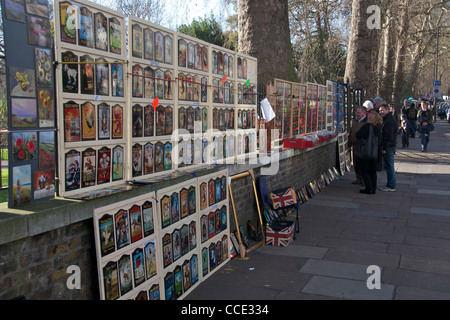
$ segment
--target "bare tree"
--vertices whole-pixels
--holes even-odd
[[[276,77],[287,80],[297,81],[293,60],[290,36],[288,9],[288,0],[268,0],[264,1],[254,0],[239,0],[238,9],[239,52],[253,56],[258,59],[258,83],[264,84]],[[267,13],[270,8],[270,14]]]
[[[378,53],[379,34],[375,28],[368,28],[369,17],[373,14],[368,10],[369,6],[376,5],[378,1],[366,0],[353,0],[352,7],[352,16],[351,29],[348,46],[348,53],[346,63],[346,67],[345,78],[349,80],[350,85],[356,88],[365,88],[367,97],[373,97],[376,92],[374,77],[374,65],[376,65]]]

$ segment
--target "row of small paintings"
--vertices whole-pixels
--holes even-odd
[[[167,272],[164,278],[164,284],[165,300],[175,300],[181,297],[185,293],[189,291],[199,280],[198,258],[197,254],[193,254],[190,258],[185,260],[181,265],[177,265],[172,271]]]
[[[74,2],[63,1],[59,3],[60,35],[60,40],[66,43],[95,49],[121,55],[123,47],[122,44],[122,36],[123,20],[113,16],[108,17],[102,12],[92,12],[88,7],[79,5]]]
[[[227,220],[228,214],[226,205],[223,205],[221,208],[209,213],[208,215],[202,215],[200,220],[201,228],[201,243],[203,243],[217,235],[221,232],[227,229]]]
[[[36,171],[32,171],[32,167],[31,164],[26,164],[12,167],[12,204],[14,207],[32,202],[33,200],[48,199],[54,197],[55,193],[55,170],[54,168],[46,170]]]
[[[109,61],[102,57],[95,59],[88,55],[84,55],[80,57],[71,51],[61,52],[62,92],[78,94],[76,93],[104,96],[124,97],[124,71],[122,62],[116,61]]]
[[[162,241],[163,263],[164,268],[166,268],[173,263],[193,250],[197,247],[197,232],[196,221],[194,220],[189,223],[189,225],[185,224],[180,227],[182,228],[176,228],[172,233],[168,233],[163,236]]]
[[[161,228],[163,229],[169,226],[174,224],[179,221],[184,219],[191,215],[193,215],[197,212],[196,203],[196,190],[195,186],[191,186],[188,188],[182,188],[179,192],[175,191],[170,195],[165,195],[159,200],[160,204],[161,214]]]
[[[123,180],[124,164],[124,147],[119,145],[111,149],[105,146],[97,150],[92,148],[88,148],[81,152],[76,150],[71,150],[65,154],[65,190],[68,191],[76,190],[82,188],[111,182],[112,181]]]
[[[73,101],[69,101],[63,104],[64,116],[64,142],[72,142],[94,140],[97,138],[100,140],[109,139],[123,139],[123,107],[118,104],[111,106],[106,103],[101,103],[96,106],[92,102],[88,101],[80,105]]]
[[[102,268],[103,288],[100,289],[103,290],[105,300],[114,300],[130,292],[136,288],[142,285],[157,274],[157,269],[156,250],[155,239],[151,239],[140,246],[136,247],[133,251],[124,253],[119,259],[110,261]],[[150,295],[154,299],[159,299],[159,291],[152,287]]]

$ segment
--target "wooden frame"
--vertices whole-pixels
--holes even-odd
[[[262,219],[256,187],[254,174],[252,168],[248,171],[230,177],[231,181],[250,176],[252,180],[252,183],[257,206],[259,219],[261,226],[262,236],[262,240],[250,248],[249,249],[245,249],[239,232],[237,232],[237,236],[239,245],[240,258],[244,258],[246,254],[248,254],[265,244],[265,237]],[[239,224],[233,196],[232,192],[231,183],[227,186],[229,187],[229,192],[233,210],[235,222],[237,230],[239,230]]]

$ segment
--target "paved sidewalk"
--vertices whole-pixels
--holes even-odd
[[[411,139],[409,149],[399,149],[396,156],[397,192],[378,192],[374,195],[359,194],[360,186],[351,185],[355,178],[354,172],[348,172],[302,206],[300,212],[300,232],[294,242],[288,247],[263,246],[244,259],[233,259],[195,289],[185,300],[260,300],[333,299],[374,299],[378,300],[405,299],[450,299],[450,124],[443,120],[437,120],[427,153],[420,152],[420,138]],[[374,285],[377,273],[367,269],[373,265],[380,267],[381,275],[380,289],[368,289],[367,282]],[[385,171],[378,173],[378,185],[383,186],[386,181]]]

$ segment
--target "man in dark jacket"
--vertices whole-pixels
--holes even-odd
[[[414,103],[411,103],[408,109],[406,110],[407,118],[410,123],[413,130],[412,129],[411,136],[413,138],[415,138],[416,129],[417,127],[416,123],[417,119],[417,110]]]
[[[389,110],[389,107],[384,105],[380,107],[380,114],[383,118],[382,132],[381,139],[381,145],[380,147],[383,158],[385,168],[387,176],[387,183],[385,187],[380,187],[380,191],[396,191],[396,179],[394,163],[394,157],[396,150],[397,139],[398,129],[396,122],[392,114]]]

